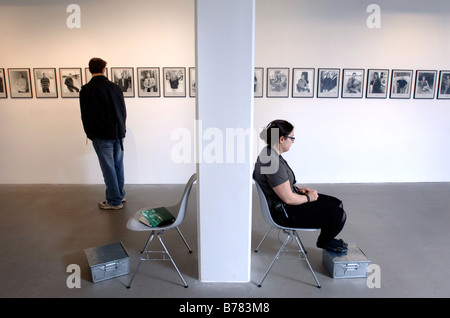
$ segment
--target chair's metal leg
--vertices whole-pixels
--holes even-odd
[[[192,251],[189,245],[183,235],[181,231],[177,226],[176,229],[181,237],[182,239],[189,251],[189,253],[192,253]]]
[[[261,287],[264,280],[274,264],[277,259],[278,259],[279,255],[284,249],[290,238],[290,233],[286,231],[287,237],[286,239],[280,248],[278,252],[272,261],[269,267],[265,273],[261,281],[258,285],[258,287]]]
[[[312,274],[316,282],[317,286],[317,288],[321,288],[321,286],[318,280],[312,267],[309,262],[307,255],[306,257],[306,252],[304,248],[303,244],[300,239],[296,231],[294,229],[293,233],[293,237],[294,236],[297,243],[301,251],[302,252],[303,252],[305,259]]]
[[[298,237],[299,239],[300,244],[301,242],[301,251],[305,254],[307,254],[307,251],[302,242],[296,230],[293,230],[294,236]]]
[[[141,255],[145,252],[149,244],[152,240],[154,236],[155,231],[152,231],[148,237],[146,241],[142,250],[140,251]]]
[[[147,240],[143,250],[141,252],[141,256],[139,260],[139,262],[131,279],[127,287],[128,290],[131,286],[131,282],[132,283],[135,277],[143,259],[142,255],[146,252],[149,245],[153,239],[154,237],[154,232],[156,231],[152,231]]]
[[[158,236],[159,240],[165,251],[165,252],[168,256],[171,261],[177,272],[184,284],[184,287],[187,288],[188,286],[186,282],[178,269],[178,268],[172,258],[170,254],[164,244],[160,235],[160,233],[158,233]]]
[[[255,250],[255,253],[257,253],[260,247],[265,239],[269,233],[270,231],[273,227],[270,227],[265,234]]]

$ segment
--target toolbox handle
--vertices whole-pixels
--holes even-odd
[[[102,270],[106,272],[114,270],[117,270],[118,266],[119,268],[120,263],[118,262],[113,262],[115,263],[110,263],[103,266],[102,269]]]
[[[343,266],[343,267],[345,271],[355,271],[359,269],[359,264],[357,263],[350,263]]]

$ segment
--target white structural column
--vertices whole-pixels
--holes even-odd
[[[253,88],[254,66],[254,32],[255,0],[196,0],[196,31],[197,121],[196,131],[198,170],[198,227],[199,249],[199,279],[203,282],[250,282],[251,252],[252,160],[250,155],[253,142]]]

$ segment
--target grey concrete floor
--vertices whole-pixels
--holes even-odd
[[[258,253],[252,252],[251,281],[247,283],[202,283],[198,279],[196,200],[196,184],[191,194],[186,219],[180,228],[195,252],[188,254],[176,231],[165,232],[163,239],[189,286],[185,289],[170,262],[143,262],[130,290],[126,288],[131,274],[93,284],[84,249],[118,241],[122,242],[130,255],[131,273],[135,269],[139,253],[147,235],[126,230],[126,221],[137,209],[152,205],[171,205],[178,201],[185,185],[127,185],[127,203],[122,211],[102,211],[97,205],[104,197],[104,185],[0,185],[0,243],[1,249],[0,272],[0,298],[137,298],[141,297],[164,298],[320,298],[355,297],[359,298],[450,297],[449,251],[450,233],[450,183],[396,183],[392,184],[321,184],[307,185],[343,200],[348,219],[344,229],[339,237],[358,246],[366,253],[372,264],[377,264],[381,270],[380,288],[368,288],[366,278],[333,279],[322,263],[322,251],[314,246],[319,232],[305,232],[300,235],[308,251],[308,257],[322,286],[321,290],[315,287],[313,278],[304,262],[289,256],[284,256],[275,264],[260,289],[257,285],[280,245],[281,234],[273,230]],[[261,216],[256,192],[254,188],[252,246],[253,250],[268,228]],[[72,263],[81,267],[81,288],[67,288],[67,280],[70,274],[66,269]]]

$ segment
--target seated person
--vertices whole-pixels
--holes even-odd
[[[253,178],[261,187],[267,199],[273,220],[278,224],[285,227],[300,228],[320,228],[321,231],[317,241],[317,247],[336,253],[343,253],[347,251],[348,244],[341,240],[335,238],[343,229],[346,219],[346,215],[341,201],[334,197],[322,194],[313,189],[297,187],[294,173],[281,154],[287,152],[294,142],[294,126],[285,120],[273,120],[261,133],[261,137],[267,144],[258,157],[253,174]]]

